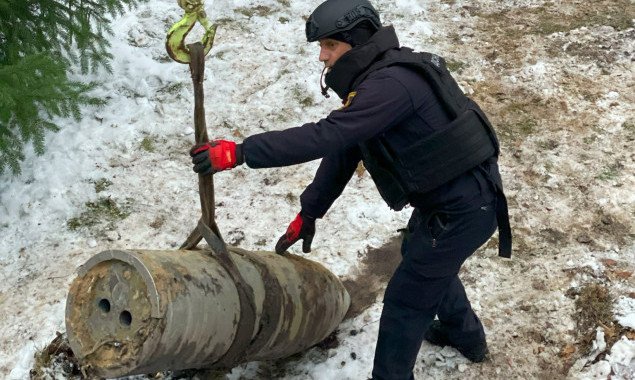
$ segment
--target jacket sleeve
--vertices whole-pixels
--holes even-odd
[[[349,180],[352,176],[361,158],[361,154],[358,147],[353,147],[343,152],[332,154],[323,158],[317,171],[313,182],[305,189],[300,198],[302,210],[306,214],[315,218],[322,218],[336,199],[340,196]]]
[[[325,118],[315,123],[308,123],[301,126],[279,131],[271,131],[253,135],[244,140],[242,146],[245,162],[250,168],[261,168],[287,166],[307,162],[346,150],[391,128],[413,112],[412,100],[404,85],[397,80],[379,71],[358,86],[355,96],[348,107],[333,111]]]

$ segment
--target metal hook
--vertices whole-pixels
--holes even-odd
[[[204,0],[178,0],[178,5],[185,10],[185,14],[182,19],[173,25],[168,32],[166,42],[166,49],[169,56],[174,60],[181,63],[190,63],[191,59],[189,50],[185,45],[185,38],[197,21],[203,26],[205,32],[201,42],[204,47],[204,54],[207,54],[212,48],[217,26],[210,23],[207,17],[203,6]]]

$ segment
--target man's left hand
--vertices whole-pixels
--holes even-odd
[[[284,254],[287,249],[301,239],[303,240],[302,249],[305,254],[311,252],[311,245],[315,232],[315,218],[308,216],[301,211],[291,223],[284,235],[280,237],[275,247],[276,254]]]
[[[241,146],[231,141],[221,140],[217,140],[209,142],[195,145],[190,151],[190,155],[192,156],[193,170],[202,175],[209,175],[221,171],[233,168],[243,163],[243,159],[241,151]]]

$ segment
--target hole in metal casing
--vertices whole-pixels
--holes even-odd
[[[106,313],[110,312],[111,306],[111,305],[108,299],[102,299],[98,302],[98,306],[100,310]]]
[[[132,316],[130,312],[126,310],[125,310],[121,312],[119,317],[120,323],[126,326],[130,326],[132,322]]]

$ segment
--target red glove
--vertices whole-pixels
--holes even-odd
[[[299,240],[303,239],[302,249],[305,254],[311,252],[311,245],[315,232],[315,218],[305,215],[300,212],[288,227],[286,233],[280,237],[276,245],[275,250],[277,254],[282,254],[292,245]]]
[[[243,163],[241,146],[231,141],[221,140],[217,140],[209,142],[195,145],[190,151],[190,155],[192,156],[193,170],[198,173],[203,175],[207,175],[232,168]]]

